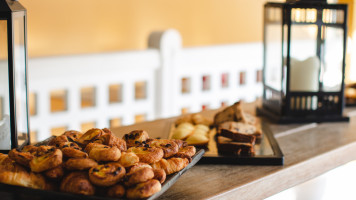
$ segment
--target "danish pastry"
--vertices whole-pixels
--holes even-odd
[[[67,192],[72,193],[86,195],[93,195],[95,192],[95,188],[91,183],[89,180],[88,175],[88,173],[86,172],[76,171],[78,172],[73,172],[69,174],[65,177],[63,179],[60,186],[60,190],[63,192]]]
[[[196,152],[196,148],[193,146],[187,146],[182,148],[181,148],[175,156],[180,157],[190,157],[194,156]]]
[[[68,137],[65,135],[62,135],[58,136],[52,139],[48,144],[50,146],[54,146],[59,147],[60,144],[65,142],[69,142]]]
[[[126,175],[125,180],[125,185],[127,186],[131,186],[140,183],[145,182],[153,178],[154,177],[154,173],[152,168],[145,167],[140,169],[139,169],[132,172],[131,171]]]
[[[162,159],[164,154],[162,149],[154,147],[130,147],[127,152],[132,152],[136,154],[139,158],[140,162],[142,162],[150,164],[156,162],[157,162]]]
[[[46,171],[45,171],[44,175],[45,173],[45,176],[51,179],[53,179],[57,180],[63,177],[64,173],[64,170],[62,165],[60,165],[52,169],[50,169]]]
[[[124,167],[116,163],[108,163],[110,164],[99,165],[90,169],[89,172],[89,178],[92,183],[99,186],[105,186],[103,187],[111,186],[115,184],[120,181],[121,178],[123,178],[126,172]]]
[[[136,164],[130,168],[129,173],[132,173],[143,168],[150,168],[152,169],[151,165],[150,165],[146,163],[145,163],[140,162]]]
[[[84,170],[89,169],[98,165],[98,163],[91,159],[87,158],[70,158],[65,162],[64,167],[68,170]]]
[[[96,147],[103,147],[108,146],[103,144],[97,143],[90,143],[85,147],[84,151],[88,153],[89,154],[92,149]]]
[[[128,147],[132,147],[137,146],[143,142],[145,142],[149,137],[147,132],[143,130],[135,130],[129,133],[124,135],[123,138],[126,142]]]
[[[179,149],[180,149],[188,145],[187,142],[186,142],[182,140],[176,139],[170,139],[173,141],[177,144]]]
[[[66,131],[62,134],[68,137],[71,141],[76,141],[84,134],[78,131],[73,130],[69,130],[67,131]]]
[[[61,149],[64,156],[68,158],[87,158],[88,156],[88,154],[82,151],[81,148],[76,143],[72,142],[66,142],[61,144],[60,144],[59,148]]]
[[[154,177],[152,178],[157,180],[162,184],[166,179],[166,174],[164,170],[162,169],[155,169],[153,170],[154,174]]]
[[[16,149],[12,149],[9,153],[8,155],[10,159],[14,160],[15,162],[24,166],[29,166],[29,162],[34,158],[34,154],[33,156],[30,152],[21,152]]]
[[[37,147],[33,145],[26,145],[26,147],[25,145],[21,151],[24,152],[28,152],[34,155],[35,154],[36,154],[38,147]]]
[[[139,158],[135,153],[129,152],[123,152],[122,151],[121,156],[118,162],[123,166],[126,168],[127,167],[133,166],[134,165],[139,162]]]
[[[50,151],[49,151],[46,153],[37,157],[36,155],[29,163],[29,165],[32,171],[35,172],[42,172],[53,168],[56,167],[62,163],[62,151],[58,149],[54,149]]]
[[[102,161],[117,161],[119,160],[121,156],[121,152],[116,146],[112,147],[110,147],[105,145],[100,147],[95,147],[91,149],[89,153],[89,157],[99,162]]]
[[[108,189],[107,194],[109,197],[120,198],[121,198],[125,196],[125,187],[122,185],[119,184],[112,186]]]
[[[41,156],[47,154],[56,150],[56,147],[52,146],[47,146],[43,145],[38,147],[36,152],[35,155],[37,156]]]
[[[163,149],[164,155],[163,157],[166,158],[170,157],[177,153],[179,148],[178,149],[178,145],[172,140],[164,139],[153,139],[146,143],[151,147],[155,147]]]
[[[181,170],[187,166],[189,162],[187,158],[171,158],[167,160],[166,159],[162,159],[159,161],[151,165],[153,169],[163,169],[166,173],[168,175],[177,172]]]
[[[126,143],[125,140],[119,138],[112,134],[106,134],[97,138],[94,142],[97,143],[103,144],[111,147],[115,146],[122,151],[126,151],[127,149]]]
[[[89,143],[93,141],[105,133],[102,129],[95,128],[91,128],[93,129],[90,129],[81,136],[77,141],[78,142],[84,146],[85,146]]]
[[[127,189],[126,193],[126,197],[130,199],[137,199],[146,198],[153,195],[161,190],[161,185],[158,180],[152,179],[148,181],[143,183],[140,183],[135,186],[131,188]]]

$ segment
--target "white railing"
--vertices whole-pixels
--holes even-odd
[[[149,39],[149,49],[142,51],[118,52],[112,53],[68,56],[41,58],[33,58],[29,60],[29,92],[36,95],[36,114],[29,117],[31,130],[37,132],[37,141],[48,137],[53,127],[63,127],[80,130],[80,124],[91,121],[95,121],[95,127],[109,127],[109,121],[113,118],[121,118],[124,125],[135,123],[135,115],[144,114],[147,120],[172,116],[181,114],[183,108],[191,112],[199,112],[205,104],[209,108],[219,108],[222,102],[230,104],[240,99],[247,101],[253,101],[262,94],[262,84],[256,81],[258,72],[262,69],[262,43],[253,43],[187,48],[182,48],[182,40],[180,34],[174,30],[168,30],[163,32],[152,33]],[[50,108],[50,93],[55,90],[67,90],[67,110],[53,113]],[[81,108],[80,90],[84,87],[95,87],[95,106],[87,108]],[[118,103],[109,103],[109,88],[110,84],[122,84],[122,101]],[[146,99],[135,100],[135,85],[136,81],[146,81]],[[221,87],[222,77],[226,73],[229,78],[225,77],[226,87]],[[189,79],[188,84],[182,86],[182,78]],[[182,93],[182,87],[188,87],[189,92]],[[244,84],[240,84],[240,78],[245,78]],[[209,88],[203,91],[203,87]]]

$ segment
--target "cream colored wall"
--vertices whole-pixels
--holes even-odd
[[[152,31],[172,28],[176,29],[182,34],[184,46],[192,46],[211,45],[242,42],[261,41],[262,37],[263,5],[266,0],[109,0],[103,1],[95,0],[47,0],[43,1],[35,0],[19,0],[28,10],[28,49],[30,57],[71,54],[76,54],[134,49],[143,49],[147,47],[147,38]]]

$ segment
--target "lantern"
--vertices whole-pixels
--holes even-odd
[[[280,123],[337,121],[347,121],[350,119],[342,115],[344,104],[345,48],[346,50],[347,18],[347,5],[343,4],[329,4],[324,0],[288,0],[284,3],[266,3],[264,7],[264,27],[263,94],[262,107],[257,109],[257,113]]]
[[[29,144],[29,133],[27,101],[27,58],[26,35],[26,10],[18,1],[0,0],[0,152],[8,152],[10,149],[19,147],[22,145]]]

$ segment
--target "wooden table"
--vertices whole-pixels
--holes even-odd
[[[356,116],[351,118],[350,123],[324,123],[318,124],[314,123],[306,124],[282,125],[272,124],[270,125],[285,157],[285,162],[284,166],[254,166],[232,165],[197,165],[188,171],[163,195],[159,199],[254,199],[262,199],[299,184],[311,179],[348,162],[356,159]],[[121,135],[135,129],[144,129],[153,137],[168,135],[171,125],[176,118],[170,118],[113,129],[114,133]],[[206,116],[212,117],[217,111],[206,111],[202,113]],[[355,113],[355,109],[347,109],[344,113]],[[253,110],[251,105],[247,105],[246,110]]]

